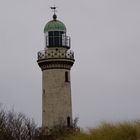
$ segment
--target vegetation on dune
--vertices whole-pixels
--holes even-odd
[[[0,106],[0,140],[31,140],[33,136],[34,136],[36,132],[36,127],[37,129],[36,125],[33,120],[28,119],[24,114],[20,113],[17,113],[13,111],[15,110],[7,111]]]
[[[55,126],[53,129],[49,130],[46,128],[38,127],[32,119],[30,119],[24,115],[25,114],[15,112],[13,109],[9,111],[5,110],[2,106],[0,103],[0,140],[47,140],[58,140],[56,139],[63,137],[61,136],[65,136],[69,134],[72,134],[77,131],[76,128],[77,128],[76,123],[77,125],[77,119],[74,120],[72,126],[68,128],[68,127],[63,126],[63,124],[58,126]]]
[[[128,122],[112,124],[110,123],[104,123],[97,128],[88,129],[90,130],[87,132],[79,132],[73,135],[66,136],[66,137],[62,139],[65,140],[140,140],[140,121],[135,121],[137,122]]]
[[[103,123],[98,127],[89,129],[89,130],[85,132],[80,130],[77,126],[77,119],[74,121],[72,127],[68,128],[63,126],[57,126],[52,130],[48,132],[48,130],[46,133],[46,129],[40,128],[34,123],[34,121],[28,118],[23,114],[21,113],[17,113],[12,110],[13,111],[5,111],[0,105],[0,140],[140,140],[140,121],[130,122],[118,123],[112,124],[114,123]]]

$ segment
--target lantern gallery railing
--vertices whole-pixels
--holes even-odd
[[[38,54],[38,60],[45,59],[70,59],[74,60],[74,52],[70,50],[66,51],[68,50],[61,49],[63,50],[53,49],[45,49],[47,50],[39,51]]]
[[[71,46],[70,41],[70,37],[69,36],[65,36],[61,35],[62,36],[46,36],[46,47],[63,47],[70,48],[70,44]]]

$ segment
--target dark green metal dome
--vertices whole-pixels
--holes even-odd
[[[65,24],[60,21],[56,19],[57,17],[55,14],[53,17],[53,20],[49,21],[46,25],[44,29],[44,33],[48,32],[49,31],[62,31],[66,32],[66,26],[64,25]]]

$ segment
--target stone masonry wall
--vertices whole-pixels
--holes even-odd
[[[42,126],[45,127],[51,128],[57,125],[67,125],[67,119],[69,116],[72,120],[72,113],[71,94],[71,90],[70,75],[70,71],[65,69],[49,69],[43,71],[42,80],[42,90],[43,88],[42,95],[42,110]],[[69,74],[69,82],[66,82],[65,79],[65,72],[68,72]]]

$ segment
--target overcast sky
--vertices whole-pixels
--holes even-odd
[[[52,13],[49,7],[55,4],[58,8],[58,19],[64,22],[67,28],[67,34],[72,37],[71,48],[75,53],[75,59],[76,61],[71,71],[72,85],[73,117],[79,117],[79,125],[82,127],[89,127],[98,125],[103,121],[114,121],[112,122],[140,119],[140,0],[0,0],[0,80],[0,102],[9,108],[14,107],[16,111],[22,112],[35,119],[37,123],[41,124],[41,85],[41,71],[36,62],[37,58],[37,52],[44,49],[44,37],[43,30],[46,23],[52,19]]]

